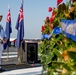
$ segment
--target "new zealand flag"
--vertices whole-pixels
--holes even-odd
[[[11,19],[10,8],[9,8],[6,19],[6,27],[5,31],[7,38],[7,43],[4,44],[4,49],[8,48],[6,47],[9,46],[10,39],[10,35],[12,32],[11,23]]]
[[[21,44],[21,41],[23,41],[24,35],[24,21],[23,8],[23,4],[21,4],[20,11],[19,12],[18,19],[16,24],[16,28],[18,32],[17,33],[17,37],[16,44],[17,48],[19,48]]]

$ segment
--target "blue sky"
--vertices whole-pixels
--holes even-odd
[[[41,26],[44,25],[44,21],[47,16],[49,16],[50,18],[51,14],[52,13],[48,12],[48,8],[51,7],[56,7],[56,1],[58,0],[24,0],[24,7],[23,5],[24,11],[24,23],[25,35],[24,39],[28,39],[41,38]],[[17,19],[19,12],[19,11],[21,4],[22,0],[0,0],[1,1],[0,4],[0,14],[4,15],[3,16],[3,19],[1,23],[5,30],[6,22],[6,18],[8,10],[8,4],[10,7],[11,15],[12,29],[11,38],[16,38],[17,36],[17,30],[15,28],[15,24],[16,26]],[[64,2],[67,0],[63,0]]]

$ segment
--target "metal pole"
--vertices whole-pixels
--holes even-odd
[[[7,61],[9,61],[9,46],[7,46]]]
[[[7,58],[8,59],[4,60],[8,62],[9,60],[9,46],[7,46]]]

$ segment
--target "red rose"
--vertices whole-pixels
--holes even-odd
[[[42,26],[42,28],[41,32],[43,32],[45,28],[45,26]]]
[[[74,2],[74,0],[72,0],[70,1]]]
[[[49,17],[47,15],[46,19],[46,22],[49,22]]]
[[[51,24],[53,22],[53,18],[51,16],[50,21]]]
[[[64,0],[57,0],[57,5],[58,5]]]
[[[55,12],[53,10],[52,15],[52,17],[55,16]]]
[[[48,12],[51,12],[52,11],[52,7],[49,7],[48,10]]]
[[[53,10],[52,15],[52,17],[50,19],[50,23],[52,23],[55,18],[55,12]]]

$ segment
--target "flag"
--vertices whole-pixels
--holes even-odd
[[[22,3],[20,8],[18,17],[16,25],[15,29],[16,27],[17,31],[17,35],[16,46],[18,49],[20,47],[22,40],[23,42],[24,34],[24,21],[23,8],[23,3]]]
[[[66,35],[66,37],[70,38],[71,39],[76,42],[76,19],[72,20],[61,20],[61,23],[62,33]]]
[[[6,19],[6,27],[5,31],[7,38],[7,43],[4,44],[4,48],[5,50],[7,46],[9,46],[10,39],[10,35],[12,32],[11,23],[11,19],[10,8],[8,8],[8,11]]]
[[[57,5],[58,5],[64,0],[57,0]]]

